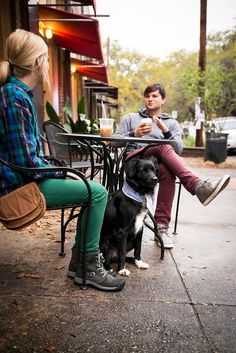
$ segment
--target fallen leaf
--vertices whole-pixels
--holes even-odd
[[[53,269],[56,270],[60,270],[64,268],[65,268],[64,264],[63,266],[59,266]]]
[[[40,275],[38,274],[29,274],[25,277],[36,278],[40,278]]]
[[[160,320],[156,321],[156,326],[158,327],[160,324],[161,320],[159,319]]]
[[[25,273],[24,272],[20,273],[17,277],[18,278],[22,278],[24,277],[37,279],[41,277],[40,276],[39,274]]]
[[[5,348],[7,344],[7,340],[3,338],[0,338],[0,350],[1,350]]]
[[[55,346],[44,346],[42,347],[45,351],[49,352],[53,352],[57,349],[56,348]]]

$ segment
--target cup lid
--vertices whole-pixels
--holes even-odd
[[[114,119],[110,118],[99,118],[100,121],[114,121]]]

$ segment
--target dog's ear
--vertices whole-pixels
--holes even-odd
[[[137,163],[139,162],[139,159],[133,158],[124,163],[124,170],[127,176],[131,178],[135,175]]]
[[[157,158],[153,156],[150,156],[148,159],[152,161],[154,165],[157,170],[159,169],[158,166],[159,168],[159,164]]]

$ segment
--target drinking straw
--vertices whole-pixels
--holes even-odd
[[[105,118],[107,118],[105,107],[103,101],[101,101],[103,113]]]

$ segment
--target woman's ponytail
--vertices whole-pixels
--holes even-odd
[[[0,85],[4,84],[8,79],[8,78],[11,74],[11,65],[9,60],[4,60],[0,62]]]

